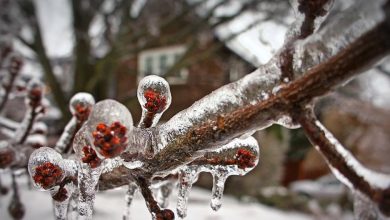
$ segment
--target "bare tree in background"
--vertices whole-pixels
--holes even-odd
[[[41,65],[46,80],[52,91],[54,99],[63,115],[69,116],[67,109],[67,103],[69,99],[69,94],[74,94],[83,91],[89,92],[95,95],[97,99],[107,98],[110,88],[109,81],[116,76],[118,69],[125,61],[134,57],[141,51],[161,44],[168,45],[184,41],[188,42],[187,49],[182,58],[167,71],[166,77],[174,73],[179,69],[208,58],[224,47],[224,42],[232,39],[241,33],[249,29],[261,20],[256,21],[247,27],[243,27],[242,31],[232,34],[218,44],[199,53],[197,49],[200,43],[198,36],[217,27],[225,24],[247,11],[261,11],[264,15],[263,21],[278,14],[286,13],[288,4],[284,1],[265,1],[253,0],[245,1],[240,9],[233,13],[218,17],[215,12],[222,7],[231,3],[231,0],[223,0],[207,8],[207,12],[199,18],[195,11],[203,10],[208,1],[157,1],[153,0],[145,1],[146,6],[140,8],[139,3],[144,1],[112,1],[96,0],[70,1],[72,21],[72,31],[74,39],[73,53],[71,57],[61,57],[62,61],[72,66],[72,70],[62,69],[62,73],[73,79],[70,91],[65,92],[60,79],[56,76],[53,63],[60,57],[50,57],[45,48],[45,40],[42,33],[43,26],[39,21],[36,5],[33,0],[21,0],[19,1],[3,1],[4,15],[7,20],[8,30],[12,30],[11,37],[15,37],[32,51],[34,56],[30,57]],[[104,31],[97,36],[91,36],[91,30],[96,20],[101,20],[99,24]],[[180,31],[163,36],[159,35],[173,27],[186,24]],[[136,74],[136,70],[129,70],[131,74]],[[193,22],[182,23],[186,21],[194,20]],[[147,5],[152,4],[152,8]],[[137,10],[136,14],[132,11]]]
[[[133,126],[132,116],[123,105],[113,100],[105,100],[93,105],[94,99],[87,94],[77,94],[71,102],[73,117],[55,149],[42,147],[31,155],[28,166],[30,174],[38,187],[49,190],[54,200],[56,217],[62,219],[76,215],[81,219],[91,219],[96,190],[106,190],[128,185],[127,202],[129,206],[136,189],[140,190],[153,219],[174,219],[174,213],[165,207],[165,199],[170,193],[172,182],[179,181],[178,215],[183,218],[186,214],[186,204],[189,191],[199,172],[210,172],[214,178],[211,206],[215,211],[220,208],[225,179],[231,175],[243,175],[256,166],[259,155],[258,144],[251,136],[254,131],[263,129],[273,124],[279,124],[291,129],[302,127],[307,137],[322,154],[336,177],[355,193],[355,214],[357,219],[383,219],[390,216],[390,176],[370,170],[357,161],[317,119],[313,112],[316,98],[326,94],[358,74],[372,67],[390,52],[390,2],[385,0],[369,1],[358,1],[329,20],[325,20],[334,2],[330,0],[309,1],[298,0],[291,4],[297,16],[286,37],[284,46],[269,62],[243,78],[220,88],[164,123],[156,125],[162,113],[169,107],[171,101],[169,86],[165,80],[156,76],[148,76],[140,82],[137,94],[144,113],[138,127]],[[26,167],[26,161],[12,157],[11,162],[3,166]],[[68,157],[69,148],[63,146],[71,144],[75,152],[75,158]],[[158,198],[153,194],[151,188],[158,186]],[[29,102],[32,109],[38,106],[33,102]],[[80,42],[89,43],[87,38]],[[16,154],[28,154],[21,151]],[[123,218],[128,218],[129,212]],[[81,43],[80,47],[87,46]]]

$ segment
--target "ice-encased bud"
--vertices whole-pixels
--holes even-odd
[[[65,169],[61,166],[62,156],[52,148],[45,147],[41,147],[33,152],[30,157],[28,164],[28,170],[33,180],[34,184],[37,188],[47,190],[52,188],[63,180],[65,176]]]
[[[0,141],[0,169],[3,169],[9,167],[14,162],[16,157],[16,153],[14,149],[12,149],[12,148],[7,141]]]
[[[83,121],[87,120],[90,113],[94,104],[95,104],[95,100],[91,94],[83,92],[81,92],[76,94],[71,98],[69,106],[71,112],[79,121]]]
[[[36,107],[40,105],[41,103],[43,92],[43,85],[39,80],[34,78],[30,80],[27,86],[27,103],[32,107]]]
[[[155,114],[162,113],[170,106],[171,102],[171,94],[169,85],[167,81],[161,77],[155,75],[151,75],[145,77],[140,81],[137,92],[137,96],[142,109],[148,112],[155,113]]]
[[[128,148],[128,138],[133,128],[133,122],[131,114],[125,106],[114,100],[107,99],[99,102],[94,106],[86,125],[88,134],[86,136],[99,157],[104,158],[112,158],[118,156]]]

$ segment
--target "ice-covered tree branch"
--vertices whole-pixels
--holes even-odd
[[[225,179],[231,175],[244,175],[257,165],[259,154],[258,142],[249,136],[255,131],[263,129],[273,124],[279,124],[291,129],[301,125],[309,138],[324,155],[330,166],[342,182],[368,197],[377,205],[382,214],[389,215],[389,195],[390,177],[374,173],[365,168],[347,151],[332,136],[305,107],[313,104],[316,98],[324,95],[347,82],[358,74],[371,67],[390,52],[390,1],[379,0],[374,2],[361,1],[343,12],[331,22],[321,27],[321,23],[328,14],[332,1],[312,1],[298,0],[294,6],[299,15],[286,38],[285,44],[279,52],[266,64],[237,81],[221,87],[176,115],[168,121],[156,127],[158,121],[171,102],[169,84],[159,76],[146,76],[140,83],[137,91],[137,96],[142,108],[142,117],[138,127],[134,127],[132,116],[126,107],[113,100],[105,100],[95,104],[89,117],[76,134],[73,142],[78,168],[73,160],[63,159],[58,153],[49,148],[38,149],[30,159],[29,170],[35,182],[42,188],[58,194],[67,186],[68,195],[52,197],[60,205],[66,205],[69,198],[78,197],[78,214],[81,219],[92,219],[92,211],[97,185],[103,190],[129,185],[128,202],[132,199],[135,189],[139,188],[154,219],[174,219],[173,213],[162,206],[152,195],[151,188],[154,180],[162,180],[167,177],[178,176],[179,184],[178,215],[183,219],[186,215],[186,204],[189,191],[199,172],[210,172],[213,176],[213,185],[211,205],[213,210],[219,210]],[[71,122],[71,135],[64,139],[68,142],[78,128]],[[47,170],[54,170],[57,172],[48,174]],[[70,178],[72,183],[63,181]]]
[[[378,173],[367,168],[360,164],[352,154],[338,142],[336,138],[317,120],[311,109],[302,109],[302,112],[296,112],[294,118],[302,127],[309,139],[323,155],[331,168],[332,172],[346,185],[352,190],[356,190],[362,193],[373,201],[378,204],[379,209],[386,215],[390,215],[390,176]]]

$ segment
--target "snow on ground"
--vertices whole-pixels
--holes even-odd
[[[213,212],[209,206],[210,191],[197,188],[194,188],[191,193],[189,201],[188,214],[187,220],[229,220],[234,219],[257,220],[265,219],[266,220],[300,220],[313,219],[308,216],[302,214],[291,212],[285,212],[256,203],[251,203],[241,202],[229,196],[224,196],[222,208],[217,212]],[[26,207],[26,215],[25,219],[30,220],[40,220],[53,219],[52,212],[51,200],[48,192],[43,192],[33,189],[28,191],[25,177],[18,179],[22,190],[21,192],[22,200]],[[99,193],[96,200],[95,209],[94,220],[122,219],[122,215],[125,203],[124,202],[125,189],[120,189]],[[132,207],[132,220],[147,219],[151,219],[141,195],[137,194]],[[11,220],[7,210],[11,192],[5,197],[0,197],[0,220]],[[169,208],[175,210],[176,204],[176,191],[171,197]]]

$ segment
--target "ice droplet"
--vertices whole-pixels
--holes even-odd
[[[86,124],[88,130],[87,136],[97,154],[101,158],[112,158],[118,156],[128,148],[128,140],[133,128],[133,122],[131,114],[125,106],[114,100],[107,99],[99,102],[94,106],[90,116]],[[110,145],[108,149],[106,145]]]
[[[140,127],[152,127],[156,125],[160,118],[163,112],[170,106],[171,102],[171,94],[169,85],[167,81],[161,77],[155,75],[151,75],[143,78],[140,82],[138,87],[137,94],[138,100],[142,108],[142,116],[140,122]]]
[[[56,184],[61,181],[62,181],[65,176],[64,172],[60,165],[61,159],[62,161],[62,156],[52,148],[45,147],[41,147],[32,153],[29,159],[28,166],[28,170],[31,176],[34,180],[34,185],[38,188],[47,190],[51,188]],[[41,173],[40,170],[47,170],[51,172],[46,175]],[[49,174],[52,180],[53,181],[49,181],[45,178],[47,178]]]
[[[71,99],[70,102],[69,107],[74,119],[76,119],[78,123],[81,123],[87,120],[95,103],[95,101],[92,95],[88,93],[84,93],[83,92],[75,94]]]
[[[128,190],[126,192],[125,199],[126,205],[123,217],[123,220],[130,220],[131,209],[131,205],[136,191],[137,189],[137,185],[134,183],[129,183],[128,188]]]
[[[73,116],[74,115],[81,109],[86,110],[91,110],[92,106],[95,104],[95,100],[91,94],[83,92],[82,92],[75,94],[71,99],[69,104],[69,108]]]

